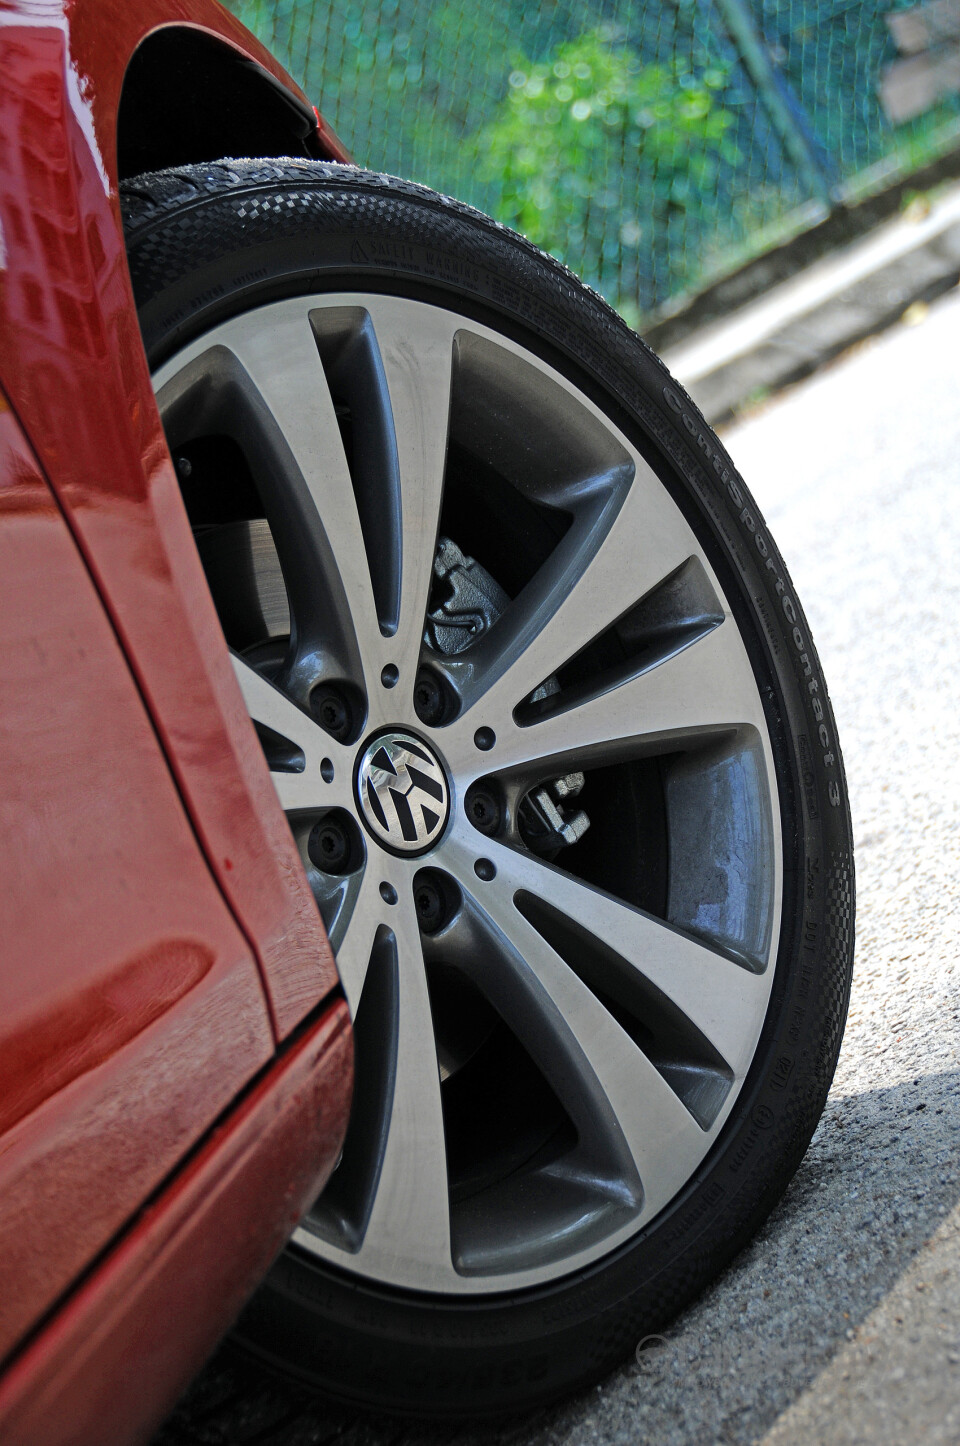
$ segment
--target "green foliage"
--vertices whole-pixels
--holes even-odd
[[[360,163],[413,178],[497,215],[558,255],[609,298],[633,324],[810,223],[808,182],[790,159],[716,6],[706,0],[406,0],[225,0],[301,82]],[[772,56],[837,170],[847,201],[854,201],[956,147],[960,133],[960,98],[951,96],[917,119],[892,128],[881,111],[877,84],[897,52],[886,22],[889,11],[914,6],[918,0],[749,0]]]
[[[509,81],[510,89],[497,114],[475,137],[474,148],[481,176],[497,186],[496,215],[536,243],[558,255],[585,254],[587,276],[599,278],[607,259],[623,267],[623,254],[651,244],[651,231],[673,211],[701,208],[703,194],[716,188],[718,162],[737,163],[738,151],[728,134],[731,118],[721,101],[728,74],[716,65],[696,77],[678,66],[646,65],[605,26],[558,45],[554,53],[539,63],[517,54]]]
[[[488,0],[470,7],[457,0],[227,0],[288,66],[349,144],[359,162],[418,180],[490,212],[563,259],[612,300],[634,325],[653,295],[694,281],[706,246],[717,243],[717,214],[705,215],[704,202],[736,168],[740,155],[732,137],[732,114],[724,105],[729,79],[724,63],[691,36],[672,64],[643,63],[624,26],[601,22],[598,9],[582,0],[552,0],[533,10],[525,0]]]
[[[507,88],[509,36],[515,35],[519,0],[490,0],[467,7],[459,0],[442,3],[392,3],[387,0],[228,0],[231,9],[272,48],[340,132],[359,163],[414,179],[482,205],[486,197],[477,197],[472,163],[468,159],[468,140],[491,117]]]
[[[492,7],[478,6],[469,9],[453,4],[424,6],[409,24],[375,30],[352,15],[344,28],[343,60],[337,78],[334,111],[353,115],[371,107],[377,111],[382,142],[377,155],[360,158],[383,169],[392,169],[442,189],[452,189],[461,179],[463,138],[478,128],[491,108],[491,97],[500,94],[504,83],[503,32]],[[449,63],[450,56],[470,56],[470,84]]]

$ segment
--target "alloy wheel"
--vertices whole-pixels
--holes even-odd
[[[468,317],[423,301],[377,293],[331,293],[280,300],[226,320],[170,358],[154,378],[168,434],[192,439],[174,452],[185,490],[203,485],[205,458],[229,473],[249,504],[194,527],[242,690],[327,927],[357,1029],[357,1085],[341,1166],[295,1236],[295,1246],[351,1274],[407,1290],[471,1296],[545,1283],[583,1267],[645,1228],[693,1176],[722,1129],[753,1061],[770,997],[781,909],[782,863],[776,777],[761,693],[738,625],[706,553],[670,493],[634,446],[585,394],[530,349]]]

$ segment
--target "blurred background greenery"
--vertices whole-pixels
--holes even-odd
[[[283,62],[332,124],[360,164],[418,180],[488,211],[561,258],[616,305],[633,326],[663,313],[746,260],[849,204],[902,178],[960,142],[960,96],[929,82],[894,116],[883,86],[904,57],[903,36],[890,16],[938,16],[957,10],[956,0],[718,0],[606,0],[578,4],[549,0],[227,0],[230,7]],[[952,29],[921,24],[914,70],[950,61]]]

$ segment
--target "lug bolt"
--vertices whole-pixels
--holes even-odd
[[[445,701],[442,686],[432,674],[425,670],[418,675],[414,690],[414,702],[415,710],[420,721],[428,725],[437,725],[441,720],[445,710]]]
[[[494,834],[500,826],[502,812],[500,803],[493,791],[481,786],[476,786],[469,791],[465,803],[467,815],[473,825],[484,834]]]
[[[345,740],[349,734],[351,722],[350,710],[343,696],[336,690],[328,688],[311,698],[311,704],[321,726],[334,737],[341,741]]]
[[[437,929],[442,921],[444,911],[442,898],[439,889],[430,881],[424,881],[418,885],[415,891],[415,905],[421,927],[425,932],[432,933]]]
[[[345,830],[338,820],[328,816],[316,824],[312,830],[308,842],[308,853],[312,863],[322,872],[335,875],[344,872],[351,854],[350,841]]]
[[[414,881],[413,897],[421,932],[426,935],[432,935],[445,926],[462,902],[462,897],[453,881],[443,873],[433,870],[425,870],[418,873]]]

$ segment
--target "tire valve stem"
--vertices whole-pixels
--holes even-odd
[[[572,845],[583,837],[590,825],[589,817],[583,809],[567,812],[565,806],[569,800],[577,797],[584,786],[583,772],[571,772],[529,792],[520,805],[519,815],[524,834],[531,847],[541,849]]]

